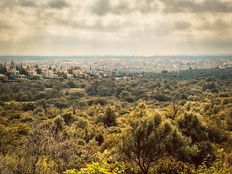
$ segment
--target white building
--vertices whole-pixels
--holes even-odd
[[[28,74],[32,76],[36,76],[37,75],[37,71],[33,70],[29,70],[28,73]]]
[[[54,72],[51,70],[46,70],[42,72],[42,76],[45,78],[54,78],[55,76]]]
[[[66,73],[66,75],[68,79],[72,79],[74,77],[73,74],[68,73],[67,75]]]
[[[19,71],[14,69],[15,70],[13,70],[10,72],[13,77],[18,77],[19,75]]]
[[[25,75],[18,75],[18,79],[26,79],[28,77]]]

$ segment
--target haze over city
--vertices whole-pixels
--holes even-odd
[[[183,0],[120,0],[116,1],[110,0],[87,0],[83,1],[73,0],[0,0],[0,54],[3,55],[101,55],[175,55],[179,54],[198,55],[209,54],[207,55],[231,54],[232,41],[232,5],[231,0],[191,0],[187,1]]]

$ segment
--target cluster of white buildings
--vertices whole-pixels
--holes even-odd
[[[34,78],[38,79],[47,78],[53,79],[64,78],[71,79],[76,77],[85,76],[86,76],[86,72],[79,67],[75,67],[67,68],[54,66],[40,65],[42,66],[35,65],[31,66],[23,65],[16,65],[13,63],[9,64],[5,64],[4,67],[4,71],[5,71],[2,75],[0,72],[0,79],[12,78],[15,79],[28,79]],[[3,66],[0,67],[3,68]]]

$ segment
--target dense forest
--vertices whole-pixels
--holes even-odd
[[[177,72],[172,72],[132,74],[125,78],[115,78],[111,77],[103,78],[55,79],[31,80],[24,80],[17,82],[0,82],[0,173],[5,174],[139,174],[228,174],[232,172],[232,68],[225,69],[197,70],[189,70]]]

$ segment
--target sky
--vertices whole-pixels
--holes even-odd
[[[0,55],[205,55],[232,54],[232,0],[0,0]]]

